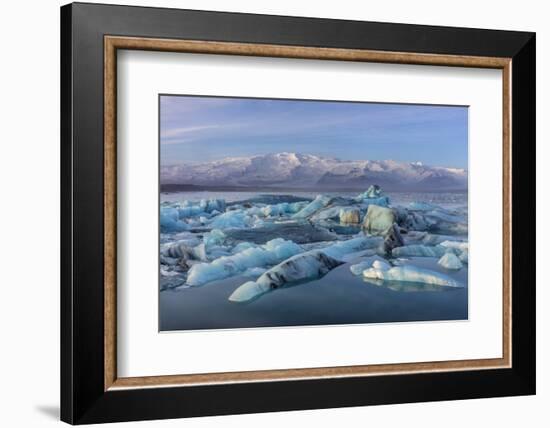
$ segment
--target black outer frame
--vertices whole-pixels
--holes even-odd
[[[535,394],[535,39],[535,33],[350,21],[75,3],[61,7],[61,420],[77,424],[338,407]],[[512,369],[503,369],[306,380],[104,391],[103,194],[103,35],[111,35],[329,47],[441,54],[507,57],[512,60]]]

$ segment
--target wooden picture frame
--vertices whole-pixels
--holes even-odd
[[[73,424],[240,413],[528,394],[535,393],[535,195],[535,34],[529,33],[240,14],[84,4],[62,6],[61,15],[62,236],[61,354],[62,420]],[[116,58],[117,49],[375,62],[502,69],[503,81],[503,287],[502,358],[395,364],[123,378],[116,376]]]

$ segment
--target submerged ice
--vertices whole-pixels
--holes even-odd
[[[387,266],[379,267],[373,266],[363,271],[363,277],[366,279],[403,282],[420,283],[440,286],[455,287],[462,287],[462,284],[448,276],[439,272],[418,267],[411,265],[405,265],[403,266],[397,266],[389,268]]]

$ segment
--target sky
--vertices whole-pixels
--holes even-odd
[[[442,106],[372,103],[211,97],[160,95],[160,128],[161,164],[200,163],[227,157],[237,157],[282,152],[305,153],[348,160],[392,160],[410,162],[421,162],[427,165],[466,168],[468,163],[468,108],[460,106]]]

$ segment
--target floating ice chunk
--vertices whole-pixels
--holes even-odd
[[[461,251],[467,251],[468,249],[468,242],[464,242],[445,240],[447,241],[442,242],[440,245],[447,248],[453,248]]]
[[[242,285],[233,292],[229,298],[230,301],[237,302],[246,302],[252,300],[269,291],[283,286],[286,284],[309,279],[318,278],[344,263],[329,256],[318,250],[313,250],[308,252],[296,255],[286,260],[270,269],[263,274],[254,282],[250,281]]]
[[[409,265],[393,267],[387,270],[378,269],[374,267],[363,271],[363,278],[370,279],[390,281],[421,283],[441,286],[456,287],[463,287],[459,282],[444,274],[438,272]]]
[[[297,213],[309,203],[304,201],[302,202],[297,202],[291,203],[287,202],[277,203],[279,204],[268,205],[260,209],[262,215],[267,217],[280,216]],[[255,214],[260,215],[259,213],[254,212]],[[252,207],[250,210],[255,210]]]
[[[383,242],[382,238],[376,237],[358,237],[344,241],[340,241],[325,248],[321,249],[323,253],[331,257],[342,261],[347,255],[370,249],[378,247]]]
[[[185,206],[178,208],[178,212],[179,216],[180,219],[198,216],[203,215],[205,212],[200,206],[196,205],[187,205],[189,206]]]
[[[363,271],[363,270],[367,269],[371,267],[371,263],[367,261],[364,261],[350,266],[350,270],[353,275],[361,275]]]
[[[285,202],[286,203],[282,203],[273,205],[269,205],[261,209],[262,214],[267,217],[272,216],[280,216],[285,214],[289,212],[289,204]]]
[[[265,245],[254,248],[249,248],[236,254],[220,257],[210,263],[203,263],[192,266],[188,273],[187,284],[194,286],[199,286],[215,280],[222,279],[236,275],[245,271],[246,269],[256,267],[263,267],[276,264],[292,256],[301,252],[302,248],[293,242],[278,238],[268,242]]]
[[[396,222],[396,215],[392,209],[375,205],[369,205],[367,212],[363,221],[363,228],[365,232],[374,235],[382,235]]]
[[[193,248],[193,256],[198,260],[203,261],[207,261],[208,259],[206,247],[206,243],[202,243]]]
[[[184,267],[189,266],[189,263],[183,263],[190,260],[207,261],[207,256],[205,246],[203,243],[195,246],[189,246],[188,241],[183,240],[163,245],[161,248],[161,264],[168,264],[172,265],[179,263]],[[177,262],[173,264],[172,259]]]
[[[312,215],[321,209],[327,206],[332,200],[331,196],[322,195],[318,195],[315,199],[302,209],[296,213],[291,217],[296,218],[306,218]]]
[[[383,197],[376,198],[364,199],[363,201],[364,203],[368,203],[370,205],[375,205],[384,207],[388,207],[390,203],[389,198],[386,196],[381,196]]]
[[[241,210],[235,210],[226,212],[216,217],[211,221],[210,226],[216,228],[222,229],[235,228],[241,228],[250,227],[253,223],[253,218],[247,215]]]
[[[160,257],[160,264],[163,265],[174,266],[178,263],[178,259],[176,258],[170,257],[165,255],[161,253],[159,259]]]
[[[444,255],[447,251],[451,251],[451,250],[441,246],[429,246],[423,245],[417,244],[419,245],[410,245],[394,248],[392,251],[392,255],[395,257],[436,257],[438,258]]]
[[[224,212],[226,208],[226,203],[224,199],[209,199],[206,204],[206,208],[205,211],[211,213],[215,211],[222,212]]]
[[[249,268],[244,271],[243,276],[258,277],[262,275],[268,269],[257,267],[253,267],[255,268]]]
[[[443,267],[447,269],[454,270],[458,270],[462,268],[462,263],[458,257],[453,253],[450,252],[445,254],[439,259],[438,264]]]
[[[221,245],[225,241],[226,237],[225,233],[222,231],[218,229],[212,229],[210,232],[206,233],[203,237],[203,242],[207,248],[216,245]]]
[[[182,257],[182,252],[178,247],[182,246],[186,248],[190,248],[195,247],[201,243],[201,241],[194,237],[179,239],[161,244],[160,249],[161,254],[167,257],[172,257],[177,258]]]
[[[351,208],[341,208],[339,212],[339,219],[341,224],[359,224],[360,222],[360,218],[361,214],[359,209],[357,208],[349,207]]]
[[[295,243],[289,240],[285,240],[281,238],[277,238],[269,241],[264,245],[262,247],[280,261],[273,263],[268,264],[274,264],[303,251],[301,247]]]
[[[165,277],[169,277],[181,275],[182,274],[176,271],[172,270],[171,270],[165,266],[161,265],[160,268],[160,275]]]
[[[161,254],[167,257],[176,259],[185,258],[193,258],[193,247],[189,245],[187,240],[180,240],[162,245],[161,250]]]
[[[189,227],[186,223],[179,221],[179,216],[178,212],[175,208],[169,207],[161,207],[160,212],[160,227],[162,233],[175,232],[179,232],[184,231],[189,229]]]
[[[360,194],[354,198],[354,202],[361,202],[380,206],[387,207],[390,202],[388,197],[383,195],[382,191],[378,185],[371,185],[366,191]]]
[[[384,242],[383,249],[386,254],[391,254],[393,249],[404,245],[404,240],[396,223],[394,223],[384,234]]]
[[[257,245],[253,243],[249,242],[241,242],[234,247],[231,252],[234,254],[236,254],[250,248],[254,248],[258,246]]]
[[[320,210],[313,215],[311,216],[311,220],[315,221],[320,220],[327,220],[334,219],[338,218],[343,207],[339,206],[335,206],[333,207],[328,207]]]
[[[230,247],[222,246],[213,246],[208,248],[208,260],[214,260],[217,258],[231,255]]]
[[[298,202],[293,202],[289,203],[289,213],[297,213],[300,211],[310,203],[310,201],[296,201]]]
[[[406,237],[406,241],[412,243],[412,242],[420,244],[429,245],[437,245],[447,241],[465,242],[466,238],[464,238],[448,235],[435,234],[429,233],[425,231],[409,231]]]
[[[391,267],[389,264],[381,260],[377,259],[372,263],[372,267],[383,271],[389,270]]]
[[[405,208],[401,207],[396,207],[395,211],[397,215],[397,221],[398,225],[410,231],[425,231],[430,229],[437,224],[437,220],[428,218],[423,213],[419,212],[409,211]]]
[[[266,222],[257,216],[253,216],[251,220],[251,226],[254,228],[260,228],[264,226]]]
[[[372,185],[369,186],[369,187],[363,194],[365,198],[376,198],[382,195],[382,189],[376,184]]]

